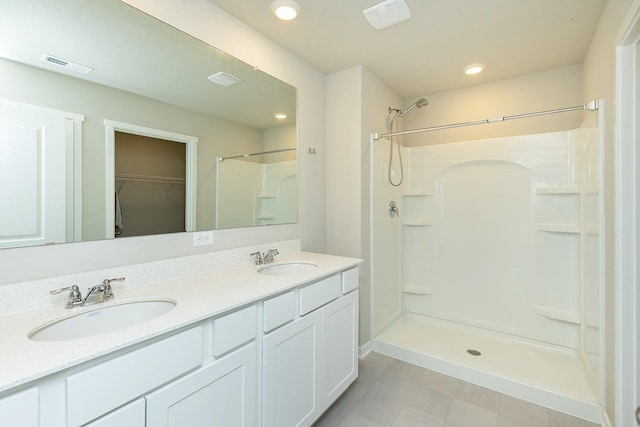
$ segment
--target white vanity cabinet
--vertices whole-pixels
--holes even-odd
[[[256,427],[279,427],[310,426],[357,377],[358,271],[356,267],[318,280],[289,287],[266,299],[256,299],[172,332],[58,372],[23,385],[15,393],[8,390],[0,394],[0,426],[49,427],[207,427],[211,426]]]
[[[37,387],[31,387],[31,388],[15,393],[0,399],[0,426],[6,426],[19,425],[23,427],[39,427],[39,413],[38,409],[39,401],[39,391]]]
[[[147,411],[146,427],[202,427],[219,426],[252,427],[257,426],[257,352],[255,343],[252,343],[164,387],[146,397]]]
[[[211,352],[216,359],[195,371],[146,396],[146,427],[207,427],[215,425],[241,427],[253,427],[257,425],[257,391],[258,387],[257,362],[258,349],[255,341],[257,334],[257,305],[252,305],[211,320]]]
[[[321,315],[320,311],[315,311],[263,337],[263,427],[283,427],[303,425],[311,425],[320,415],[319,399],[320,363]]]
[[[358,339],[359,306],[358,302],[359,294],[356,290],[322,308],[322,334],[321,375],[322,411],[329,407],[349,386],[358,377],[358,351],[357,347]]]
[[[301,288],[298,292],[298,318],[265,335],[263,341],[263,427],[281,427],[310,426],[347,388],[358,376],[357,354],[358,304],[358,272],[355,268]],[[265,318],[273,318],[267,305],[263,306]]]

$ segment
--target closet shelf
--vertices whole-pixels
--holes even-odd
[[[258,195],[258,198],[264,199],[275,198],[277,197],[276,194],[272,193],[262,193]]]
[[[543,224],[537,223],[539,224],[535,224],[536,230],[545,232],[558,233],[575,234],[579,234],[581,230],[578,225],[568,224]]]
[[[182,184],[186,183],[186,179],[181,177],[160,176],[139,174],[119,174],[115,176],[115,180],[128,181],[136,181],[153,182],[168,183],[177,184],[181,183]]]
[[[537,315],[538,314],[552,320],[555,320],[567,323],[576,324],[580,324],[580,318],[578,313],[546,307],[540,306],[536,306]]]
[[[568,186],[542,186],[534,188],[535,194],[548,195],[575,195],[580,194],[580,190],[578,187]]]

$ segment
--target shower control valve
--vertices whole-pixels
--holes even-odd
[[[399,210],[397,206],[395,201],[390,201],[388,209],[389,211],[389,216],[392,217],[399,216]]]

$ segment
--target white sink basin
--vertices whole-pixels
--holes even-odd
[[[84,338],[107,333],[139,324],[165,314],[176,306],[176,301],[156,299],[155,300],[130,301],[102,308],[95,308],[55,321],[46,323],[36,328],[28,334],[28,338],[35,341],[60,341]]]
[[[282,263],[265,266],[258,269],[258,273],[263,274],[275,276],[284,275],[294,274],[306,272],[316,269],[318,266],[315,264],[307,262],[291,262],[287,263]]]

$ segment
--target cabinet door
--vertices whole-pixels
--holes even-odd
[[[4,398],[0,399],[0,426],[13,426],[36,427],[39,425],[39,391],[37,387],[33,387],[17,393],[12,394]]]
[[[85,427],[145,427],[145,400],[141,398],[129,404],[102,417],[95,421],[85,425]]]
[[[332,404],[348,387],[357,377],[358,371],[357,345],[358,341],[358,291],[354,291],[322,308],[322,384],[323,410]]]
[[[254,427],[257,423],[257,352],[255,343],[252,343],[168,385],[146,397],[147,405],[147,427],[208,427],[215,426]]]
[[[321,320],[321,312],[317,310],[263,337],[263,427],[281,427],[308,426],[320,416],[319,399]]]

